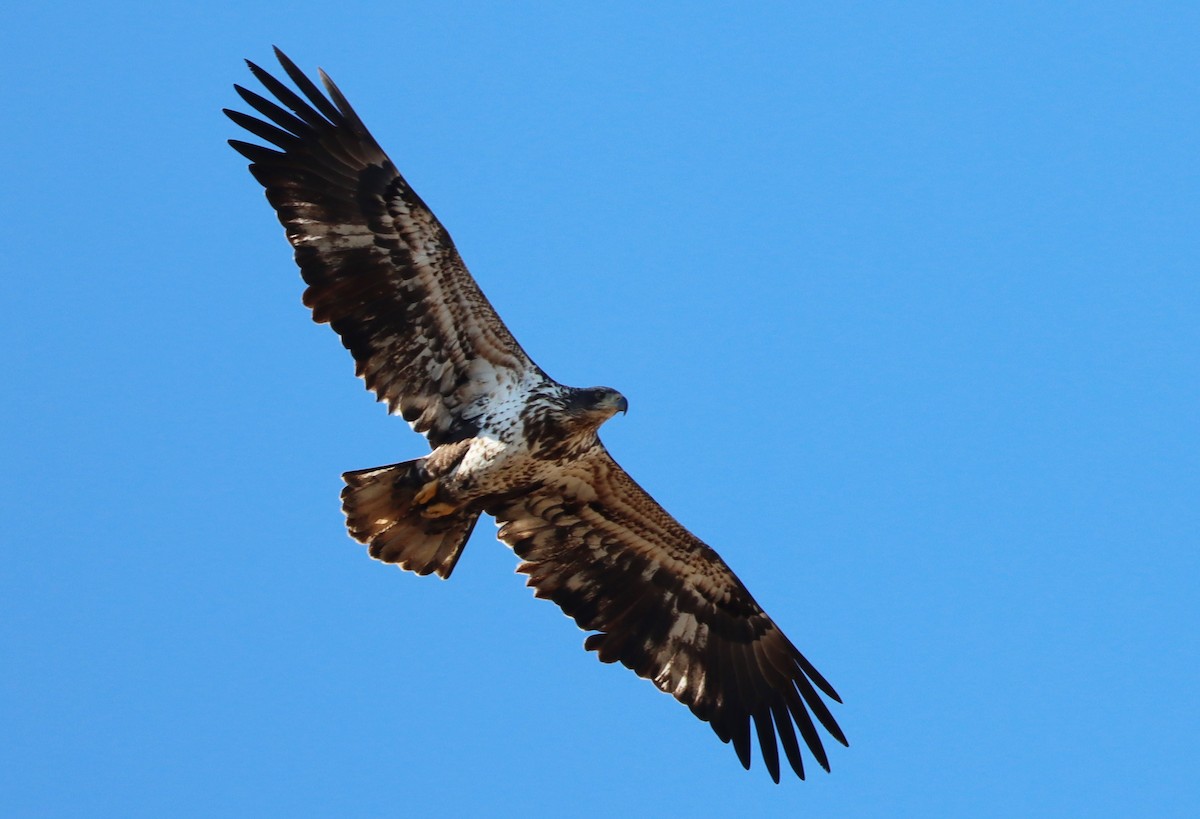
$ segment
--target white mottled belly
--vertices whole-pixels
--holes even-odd
[[[451,483],[458,492],[474,497],[509,491],[524,483],[533,482],[540,464],[532,458],[524,439],[522,413],[534,389],[546,387],[543,379],[532,377],[509,385],[501,384],[485,404],[480,406],[473,415],[477,417],[480,429],[463,458],[449,476]]]

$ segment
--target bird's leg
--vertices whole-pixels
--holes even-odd
[[[441,446],[434,450],[425,462],[426,473],[431,479],[422,485],[414,496],[414,503],[420,510],[421,516],[428,519],[445,517],[459,511],[463,505],[454,485],[453,471],[461,462],[471,446],[471,438],[465,440]]]
[[[442,488],[438,479],[433,479],[424,484],[414,496],[415,505],[419,508],[419,512],[422,517],[428,519],[444,517],[458,511],[458,507],[452,504],[444,502],[434,502]]]
[[[424,484],[413,497],[416,504],[423,506],[429,503],[437,494],[439,487],[439,482],[436,478]]]
[[[446,517],[458,511],[458,508],[451,504],[440,502],[423,507],[420,511],[421,516],[425,519]]]

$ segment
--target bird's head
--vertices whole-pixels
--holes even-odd
[[[570,396],[568,404],[568,411],[580,418],[595,419],[597,426],[610,418],[618,412],[623,414],[627,412],[628,406],[627,400],[620,392],[608,387],[593,387],[573,390]]]

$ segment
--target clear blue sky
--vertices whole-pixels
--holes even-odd
[[[657,4],[341,3],[66,3],[9,8],[3,29],[3,361],[0,601],[0,813],[11,816],[424,815],[1087,816],[1194,816],[1198,793],[1200,295],[1200,12],[1194,3]],[[773,786],[759,763],[750,772],[682,707],[624,669],[597,664],[572,622],[524,588],[513,555],[481,525],[451,581],[415,577],[372,561],[343,532],[339,473],[421,455],[424,442],[370,400],[333,333],[310,322],[288,246],[245,162],[226,146],[233,83],[254,84],[240,60],[269,61],[271,43],[333,75],[401,169],[445,222],[482,286],[534,359],[564,383],[615,385],[632,405],[603,435],[614,455],[687,526],[713,544],[846,699],[836,712],[852,744],[832,751],[833,772]]]

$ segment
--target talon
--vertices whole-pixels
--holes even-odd
[[[420,513],[423,518],[438,518],[447,516],[457,511],[456,507],[450,504],[444,503],[435,503],[421,509]]]
[[[419,491],[415,494],[414,501],[419,505],[425,505],[435,497],[439,488],[439,484],[438,480],[434,479],[423,485]]]

